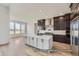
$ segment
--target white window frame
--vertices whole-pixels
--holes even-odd
[[[27,23],[19,21],[12,21],[14,20],[10,21],[10,22],[14,22],[14,31],[13,29],[14,33],[13,35],[10,34],[11,37],[19,36],[27,34],[26,33],[26,31],[27,27],[26,29]],[[15,29],[16,24],[15,26],[16,23],[20,24],[20,34],[16,34],[16,27]],[[24,24],[25,25],[25,29],[24,33],[21,33],[21,24]],[[9,30],[12,31],[12,29]],[[10,24],[9,23],[9,25],[10,25]]]

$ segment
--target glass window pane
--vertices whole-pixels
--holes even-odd
[[[21,33],[25,33],[25,24],[21,24]]]
[[[19,23],[15,23],[15,30],[20,30],[20,24]]]
[[[11,21],[10,24],[10,29],[14,29],[14,22]]]
[[[20,34],[20,23],[17,23],[16,21],[15,26],[15,34]]]
[[[10,29],[10,35],[14,35],[14,21],[10,21],[10,25],[9,23]]]
[[[14,35],[15,33],[15,35],[24,34],[25,32],[25,25],[26,27],[25,23],[22,22],[12,21],[10,23],[10,35]]]
[[[15,32],[16,34],[20,34],[20,30],[16,30]]]
[[[14,35],[14,31],[10,31],[10,34],[13,35]]]
[[[25,24],[21,24],[21,30],[25,30]]]

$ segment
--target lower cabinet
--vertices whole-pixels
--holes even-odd
[[[30,37],[28,35],[26,39],[26,44],[30,45]]]
[[[43,49],[47,49],[45,50],[50,49],[49,46],[49,40],[44,40],[43,45]]]
[[[64,35],[53,35],[53,39],[54,41],[63,43],[70,44],[70,38],[68,38]]]
[[[29,36],[28,38],[27,36],[26,43],[27,44],[34,47],[39,48],[37,49],[47,50],[51,49],[53,45],[52,43],[53,43],[52,37],[48,36],[50,37],[37,36]]]
[[[51,42],[53,42],[49,40],[52,40],[44,37],[39,37],[38,42],[38,48],[40,49],[47,50],[51,48],[49,47]]]
[[[38,41],[38,47],[39,49],[43,49],[43,39],[39,38]]]
[[[30,45],[33,46],[34,46],[34,37],[30,37]]]
[[[35,36],[34,38],[33,45],[35,47],[37,47],[37,44],[38,40]]]
[[[51,39],[49,40],[44,40],[43,50],[44,49],[48,50],[46,49],[52,49],[53,45],[53,40]]]

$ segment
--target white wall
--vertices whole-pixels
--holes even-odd
[[[40,19],[41,19],[45,18],[43,19],[52,17],[62,15],[66,13],[69,13],[70,12],[69,5],[68,3],[59,3],[61,4],[57,3],[56,4],[54,3],[53,3],[49,4],[51,3],[47,4],[41,4],[43,3],[37,4],[35,4],[31,3],[33,4],[29,4],[25,3],[27,4],[11,4],[10,7],[10,19],[13,20],[17,20],[27,22],[28,27],[27,30],[28,28],[27,33],[31,35],[34,34],[34,22],[35,22]]]
[[[8,43],[9,39],[9,11],[8,7],[7,7],[0,5],[0,44],[3,44]]]

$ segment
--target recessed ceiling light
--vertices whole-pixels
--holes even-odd
[[[42,10],[39,11],[42,12]]]

